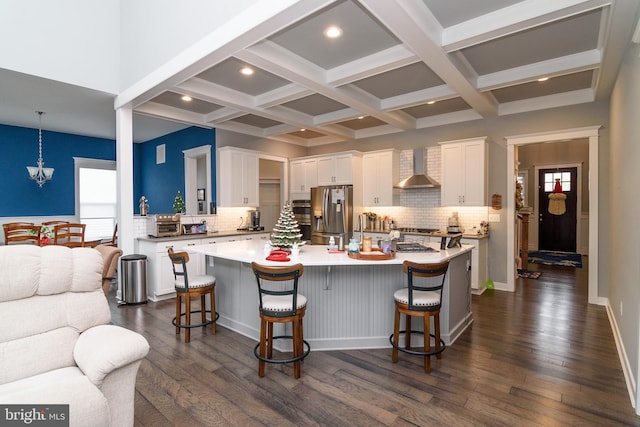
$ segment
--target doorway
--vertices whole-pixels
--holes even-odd
[[[598,180],[599,170],[599,157],[598,153],[599,131],[600,125],[587,127],[512,136],[506,137],[507,145],[507,171],[513,171],[513,173],[507,173],[507,188],[512,189],[517,179],[516,147],[523,145],[545,142],[555,142],[583,138],[589,138],[589,160],[590,164],[588,176],[589,202],[588,206],[589,216],[588,230],[589,246],[588,252],[589,260],[588,274],[589,278],[589,304],[606,305],[608,299],[599,297],[598,292],[599,237],[598,226],[599,184]],[[507,203],[508,215],[515,219],[506,222],[507,234],[507,273],[506,282],[500,289],[508,291],[515,291],[516,272],[515,253],[515,234],[516,230],[515,211],[515,191],[507,191]]]
[[[577,179],[578,167],[563,167],[561,168],[538,168],[538,249],[543,250],[570,252],[576,252],[577,244],[577,210],[578,190]],[[555,191],[556,183],[560,183],[561,192],[567,196],[564,201],[566,211],[560,214],[549,212],[550,196]]]

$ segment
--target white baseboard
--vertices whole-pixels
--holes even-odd
[[[620,333],[613,310],[608,299],[605,306],[612,330],[615,343],[618,354],[621,364],[632,407],[636,410],[636,414],[640,415],[635,404],[636,400],[636,382],[631,368],[629,362]]]

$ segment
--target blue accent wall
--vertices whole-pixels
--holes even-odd
[[[212,177],[213,182],[211,184],[213,200],[216,200],[215,188],[215,129],[206,129],[195,127],[191,127],[146,142],[142,144],[134,144],[140,148],[134,152],[134,158],[139,159],[134,162],[135,169],[144,172],[133,181],[140,180],[134,183],[134,213],[139,214],[138,200],[143,194],[149,201],[149,212],[153,214],[160,213],[173,213],[172,207],[177,191],[181,192],[184,198],[185,191],[184,186],[184,157],[183,150],[199,147],[205,145],[211,145]],[[165,143],[165,163],[156,165],[156,147]]]
[[[74,157],[82,157],[107,160],[115,160],[115,144],[113,140],[81,136],[42,130],[44,166],[55,168],[52,180],[48,181],[40,188],[29,176],[25,166],[37,166],[38,150],[38,129],[0,125],[0,192],[2,199],[0,206],[0,217],[37,216],[60,216],[75,215]]]

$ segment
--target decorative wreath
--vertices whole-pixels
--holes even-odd
[[[550,214],[557,215],[563,215],[566,211],[566,200],[567,196],[562,192],[562,187],[560,181],[560,179],[556,179],[555,186],[553,192],[549,194],[549,201],[548,210]]]

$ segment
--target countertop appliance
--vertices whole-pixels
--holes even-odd
[[[250,222],[249,231],[260,231],[264,230],[264,227],[260,225],[260,211],[256,209],[257,210],[251,210],[250,213]]]
[[[342,237],[344,242],[348,241],[353,231],[353,187],[350,185],[341,185],[339,186],[324,186],[311,188],[311,212],[312,218],[311,243],[326,245],[329,243],[329,239],[333,236],[336,242]]]
[[[152,231],[151,236],[156,237],[170,237],[177,236],[181,235],[180,214],[157,214],[154,218],[155,221],[154,228]]]

